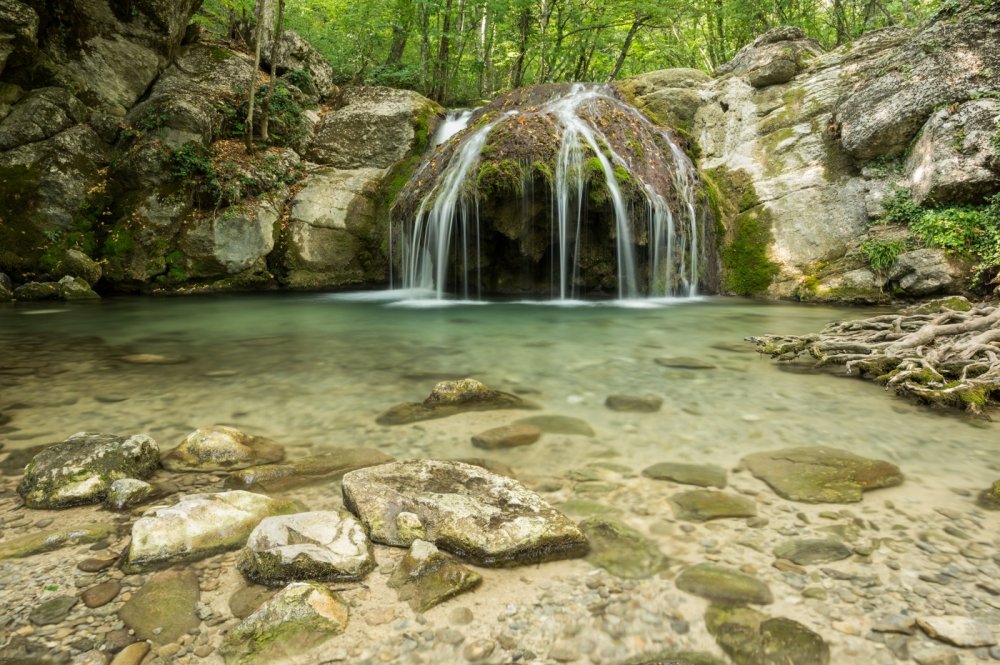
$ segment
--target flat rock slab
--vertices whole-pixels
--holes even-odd
[[[24,535],[0,543],[0,559],[22,558],[78,544],[91,543],[106,539],[115,533],[113,525],[93,523],[81,525],[77,527],[50,529]]]
[[[764,614],[748,608],[711,605],[705,613],[705,622],[709,632],[723,651],[738,665],[830,665],[830,649],[822,637],[800,623],[786,618],[769,618]]]
[[[400,600],[409,603],[415,612],[424,612],[441,603],[460,594],[473,590],[481,584],[482,579],[479,574],[462,565],[429,542],[418,539],[414,541],[409,550],[400,562],[388,582],[388,587],[396,589]]]
[[[147,478],[159,465],[159,448],[153,439],[142,434],[125,437],[110,434],[80,432],[59,443],[50,445],[41,450],[26,467],[17,490],[29,508],[58,508],[82,504],[99,503],[105,498],[113,481],[123,478]]]
[[[704,563],[691,566],[683,570],[676,579],[675,583],[678,589],[716,602],[731,604],[769,604],[773,602],[773,596],[767,585],[756,578],[736,570],[709,563]]]
[[[150,498],[157,492],[154,486],[144,481],[130,478],[115,480],[110,486],[104,502],[106,507],[121,511],[137,505]]]
[[[798,539],[785,542],[774,549],[773,553],[776,557],[789,560],[799,565],[805,565],[832,562],[842,560],[851,556],[851,550],[840,541],[831,539]]]
[[[715,487],[721,489],[725,488],[727,484],[727,473],[724,468],[714,465],[703,465],[665,462],[652,465],[643,470],[642,474],[647,477],[658,480],[666,480],[678,483],[706,487]]]
[[[345,631],[348,621],[348,606],[338,595],[314,582],[295,582],[286,587],[244,619],[227,634],[220,650],[227,664],[249,665],[282,662],[318,646]]]
[[[426,540],[477,565],[502,566],[584,556],[588,549],[587,540],[575,524],[517,481],[462,462],[427,460],[409,460],[353,471],[343,477],[344,506],[357,515],[374,541],[393,546],[410,546],[415,539]]]
[[[653,360],[656,364],[667,368],[693,370],[711,370],[716,369],[716,365],[697,358],[687,357],[660,357]]]
[[[514,424],[523,424],[538,427],[544,433],[576,435],[590,437],[595,437],[595,430],[584,420],[570,416],[545,414],[535,416],[531,416],[517,420]]]
[[[161,572],[151,577],[119,610],[119,617],[141,639],[150,640],[158,644],[169,644],[200,625],[201,620],[196,614],[196,608],[200,595],[198,577],[192,570],[171,570]]]
[[[618,577],[629,579],[638,579],[651,577],[662,570],[666,563],[666,558],[656,545],[637,531],[618,520],[606,517],[590,517],[579,524],[590,544],[591,549],[586,558],[592,565],[601,568]]]
[[[254,528],[267,516],[300,512],[303,507],[295,501],[271,498],[263,495],[237,490],[211,494],[194,494],[182,497],[175,505],[152,508],[133,524],[131,543],[125,568],[133,572],[148,566],[160,566],[203,558],[219,552],[237,548],[243,545]]]
[[[682,520],[699,522],[725,518],[753,517],[757,515],[757,507],[755,502],[750,498],[726,492],[707,490],[693,490],[673,495],[670,500],[674,507],[677,518]]]
[[[888,462],[861,457],[842,450],[824,447],[799,447],[758,453],[747,456],[742,461],[754,476],[765,482],[778,494],[786,499],[808,503],[849,503],[861,501],[863,491],[899,485],[903,482],[903,475],[898,467]]]
[[[444,381],[437,384],[432,392],[423,402],[396,405],[375,418],[377,423],[383,425],[398,425],[446,417],[468,412],[509,409],[539,409],[537,405],[512,394],[491,389],[475,379],[464,379],[456,381]]]
[[[360,580],[374,568],[375,563],[370,542],[363,528],[353,517],[330,511],[317,511],[269,517],[262,520],[250,535],[246,545],[237,562],[238,569],[250,580],[262,584],[280,586],[296,580],[333,581],[340,580]]]
[[[76,604],[78,603],[79,599],[73,596],[57,596],[48,599],[36,606],[29,614],[29,619],[32,624],[39,626],[49,625],[59,623],[65,619]]]
[[[226,480],[225,487],[234,489],[276,491],[283,490],[336,480],[351,471],[394,461],[395,458],[373,449],[359,448],[337,448],[321,454],[279,464],[268,464],[253,467],[230,474]]]
[[[490,429],[473,436],[470,440],[475,447],[489,450],[504,449],[533,444],[542,436],[542,430],[532,425],[520,424],[513,424]]]
[[[165,468],[176,471],[231,471],[258,465],[279,462],[284,458],[284,449],[272,440],[262,437],[251,435],[232,427],[224,426],[213,426],[198,429],[191,433],[175,448],[162,456],[162,463]]]
[[[991,646],[996,645],[997,641],[989,627],[968,617],[956,616],[941,616],[931,617],[917,618],[917,625],[929,636],[940,641],[960,647],[969,648]]]
[[[651,413],[659,411],[662,407],[663,399],[657,396],[645,395],[609,395],[605,401],[605,406],[612,411],[623,412]]]

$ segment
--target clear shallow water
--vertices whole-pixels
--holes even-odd
[[[797,445],[828,445],[894,461],[909,475],[911,490],[979,490],[997,478],[994,456],[999,426],[931,411],[884,394],[881,388],[862,381],[784,370],[742,341],[748,334],[813,332],[830,320],[871,316],[874,311],[825,308],[718,298],[678,301],[542,306],[538,303],[472,304],[426,307],[401,293],[170,299],[118,299],[87,305],[0,307],[0,410],[13,419],[0,429],[0,440],[10,449],[58,441],[79,430],[150,434],[167,450],[196,426],[229,423],[288,445],[292,458],[333,446],[366,446],[404,457],[492,457],[529,473],[558,475],[598,458],[639,469],[658,461],[701,461],[733,466],[748,452]],[[598,433],[592,438],[548,434],[531,447],[485,454],[468,443],[471,434],[533,414],[507,411],[471,414],[399,427],[375,426],[374,417],[395,403],[422,400],[438,380],[467,376],[536,401],[546,412],[585,418]],[[655,394],[664,397],[664,408],[657,414],[614,413],[602,405],[612,393]],[[654,363],[655,357],[694,356],[716,364],[713,370],[673,370]],[[182,356],[185,362],[166,365],[129,364],[120,358],[136,353]]]

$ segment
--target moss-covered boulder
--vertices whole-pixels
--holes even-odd
[[[251,581],[272,586],[281,586],[293,581],[304,580],[327,581],[363,579],[375,566],[371,544],[363,528],[353,517],[330,511],[315,511],[264,518],[250,535],[246,545],[237,562],[238,569]]]
[[[91,287],[95,285],[102,276],[102,270],[101,265],[81,251],[69,248],[53,269],[53,275],[60,278],[67,276],[75,277],[83,280]]]
[[[307,651],[344,632],[348,622],[349,612],[347,604],[336,594],[314,582],[297,582],[289,585],[242,621],[225,636],[220,652],[228,665],[252,665],[279,662]]]
[[[709,563],[703,563],[688,567],[679,574],[675,582],[678,589],[719,603],[732,604],[769,604],[773,602],[773,596],[768,586],[757,578],[733,569]]]
[[[667,560],[656,544],[637,531],[618,520],[607,517],[594,516],[584,520],[579,525],[590,545],[590,552],[587,556],[587,561],[593,565],[606,570],[613,575],[628,579],[638,579],[651,577],[664,569]]]
[[[6,559],[21,558],[79,544],[94,543],[111,537],[115,532],[115,528],[109,524],[91,523],[73,527],[58,527],[40,530],[20,536],[6,539],[0,546],[0,560]]]
[[[397,425],[450,416],[468,412],[507,409],[538,409],[538,406],[513,394],[493,390],[475,379],[467,378],[459,380],[439,382],[423,402],[401,404],[393,407],[378,416],[376,422],[383,425]]]
[[[345,506],[358,516],[374,541],[392,546],[408,546],[417,538],[428,541],[477,565],[506,566],[582,556],[588,551],[587,539],[574,523],[515,480],[491,473],[482,468],[454,461],[408,460],[354,471],[345,475],[342,482]]]
[[[874,489],[895,486],[903,483],[903,474],[897,466],[888,462],[861,457],[843,450],[817,446],[785,449],[751,454],[741,461],[753,475],[770,485],[773,490],[786,499],[808,503],[849,503],[861,501],[863,492]]]
[[[62,442],[50,445],[37,454],[27,466],[17,489],[27,506],[34,508],[57,508],[81,504],[98,503],[104,499],[112,483],[120,478],[146,478],[159,466],[159,448],[154,440],[144,435],[123,436],[83,432],[75,434]]]
[[[273,498],[239,490],[209,494],[193,494],[182,497],[175,505],[153,507],[133,524],[131,544],[124,567],[131,571],[200,559],[220,552],[239,548],[244,544],[252,531],[267,516],[302,512],[303,508],[297,501]]]
[[[237,470],[257,465],[278,462],[284,458],[284,449],[277,443],[267,438],[248,434],[230,426],[212,426],[198,429],[187,436],[176,448],[163,455],[162,463],[165,468],[176,471],[216,471]]]
[[[423,540],[417,539],[395,569],[388,582],[388,586],[396,589],[399,599],[409,603],[415,612],[424,612],[455,596],[473,590],[481,584],[482,578],[479,574],[462,565],[452,557],[440,551],[432,544]]]
[[[769,618],[765,615],[752,609],[711,605],[705,613],[705,622],[708,629],[722,649],[738,665],[784,665],[791,663],[798,665],[830,665],[830,649],[822,637],[797,621],[785,618]]]

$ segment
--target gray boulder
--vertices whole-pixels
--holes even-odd
[[[944,107],[935,112],[924,126],[906,161],[905,173],[913,199],[919,203],[927,202],[935,204],[958,203],[977,203],[1000,190],[1000,148],[992,144],[1000,131],[1000,99],[986,98],[966,102],[955,107]]]
[[[411,460],[366,468],[346,474],[342,481],[345,506],[359,517],[373,541],[394,546],[409,546],[416,539],[425,540],[476,564],[486,566],[506,566],[582,556],[588,551],[587,540],[574,523],[515,480],[488,472],[482,468],[454,461]]]
[[[59,291],[59,296],[62,300],[71,301],[99,299],[99,295],[91,289],[88,283],[84,280],[80,278],[67,275],[59,280],[57,284]]]
[[[809,60],[823,53],[823,48],[817,41],[808,38],[800,28],[786,26],[773,29],[760,36],[750,44],[742,48],[732,60],[716,70],[717,75],[729,74],[744,75],[755,89],[788,82],[804,69]]]
[[[184,263],[189,275],[197,277],[232,275],[248,270],[269,254],[275,245],[275,228],[280,216],[281,195],[273,201],[267,200],[248,202],[217,212],[189,217],[184,224],[177,244],[184,257]]]
[[[711,80],[709,76],[700,70],[681,68],[650,72],[618,82],[618,87],[634,105],[659,124],[682,129],[689,129],[693,123],[695,115],[701,103],[700,90]]]
[[[311,80],[312,90],[305,91],[323,98],[334,96],[338,90],[334,82],[334,71],[328,60],[308,42],[295,32],[290,30],[284,30],[278,47],[277,68],[270,61],[273,40],[271,35],[263,42],[262,61],[275,74],[279,76],[292,72],[307,72]]]
[[[14,105],[11,111],[0,123],[0,150],[8,150],[21,145],[46,139],[87,120],[89,113],[85,105],[66,89],[57,87],[47,87],[33,90]]]
[[[944,249],[928,248],[903,253],[898,256],[895,264],[888,275],[888,283],[902,294],[910,296],[924,296],[948,293],[957,293],[963,290],[966,272],[958,262],[950,258]]]
[[[39,24],[39,18],[35,10],[26,4],[15,0],[0,0],[0,35],[4,35],[0,42],[0,74],[4,69],[8,58],[16,49],[27,50],[35,45]]]
[[[152,485],[144,481],[130,478],[115,480],[110,486],[105,501],[105,505],[114,510],[125,510],[141,503],[152,496],[156,491]]]
[[[71,436],[63,442],[50,445],[37,454],[27,466],[17,489],[29,508],[57,508],[81,504],[98,503],[104,499],[114,481],[123,478],[146,478],[159,466],[159,450],[155,441],[146,435],[134,435],[126,438],[117,435],[82,432]]]

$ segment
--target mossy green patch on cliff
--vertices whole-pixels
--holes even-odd
[[[479,168],[476,181],[477,191],[480,196],[488,197],[506,194],[520,195],[524,191],[526,170],[522,164],[510,159],[482,162]]]
[[[765,293],[778,272],[778,266],[768,257],[768,251],[773,241],[771,213],[761,204],[748,173],[742,170],[730,171],[722,167],[701,172],[711,208],[719,226],[717,236],[722,239],[719,253],[722,263],[723,280],[722,284],[724,291],[739,295],[753,295]]]
[[[36,165],[17,165],[0,167],[0,230],[0,271],[8,271],[16,274],[34,267],[30,258],[36,255],[38,249],[46,243],[46,236],[31,222],[31,209],[26,209],[26,203],[36,192],[40,183],[40,170]]]

